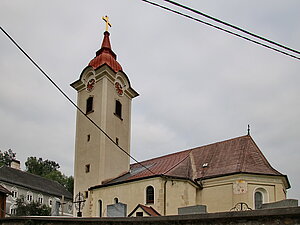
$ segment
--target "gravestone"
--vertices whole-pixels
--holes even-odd
[[[207,213],[207,209],[206,205],[194,205],[196,206],[191,206],[178,208],[178,215],[182,215],[195,214]]]
[[[58,198],[54,198],[52,202],[51,215],[52,216],[59,216],[60,200]]]
[[[107,208],[107,217],[126,217],[127,211],[127,205],[122,203],[115,203],[117,204],[108,205]]]
[[[276,201],[278,202],[268,203],[262,204],[262,205],[261,209],[265,209],[278,208],[295,207],[299,206],[298,205],[298,200],[294,199],[284,199],[286,200]]]

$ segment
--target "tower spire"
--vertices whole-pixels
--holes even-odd
[[[110,40],[109,35],[110,37],[110,33],[108,31],[108,26],[112,27],[111,26],[111,25],[108,19],[110,19],[106,16],[101,18],[106,22],[106,30],[104,33],[104,35],[101,47],[96,53],[96,56],[89,62],[89,66],[92,66],[94,70],[105,64],[107,65],[116,72],[121,71],[122,71],[122,67],[121,66],[117,61],[117,56],[113,51],[111,47]]]

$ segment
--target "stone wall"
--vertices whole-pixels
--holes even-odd
[[[137,217],[123,218],[74,218],[34,217],[20,217],[0,219],[0,225],[73,225],[82,225],[80,224],[89,225],[179,225],[225,225],[257,225],[261,224],[268,225],[278,224],[293,225],[300,225],[300,207],[292,207],[288,208],[283,208],[247,211],[216,213],[212,213],[193,215],[170,216],[160,217],[147,217],[141,218]]]

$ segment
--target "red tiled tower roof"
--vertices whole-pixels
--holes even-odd
[[[116,54],[112,51],[109,37],[110,35],[111,34],[107,31],[105,31],[104,34],[104,36],[101,47],[96,53],[96,55],[94,59],[92,59],[88,65],[93,67],[94,70],[100,67],[101,65],[106,64],[112,69],[116,72],[121,71],[122,71],[122,69],[121,65],[117,62],[117,58]]]

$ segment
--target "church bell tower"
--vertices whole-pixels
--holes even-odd
[[[74,176],[74,195],[80,192],[88,199],[88,189],[93,186],[101,184],[105,181],[129,172],[130,160],[128,156],[118,148],[120,147],[130,154],[131,114],[131,100],[139,94],[133,89],[127,76],[123,71],[121,65],[117,62],[117,58],[111,47],[110,40],[110,34],[106,29],[100,49],[96,52],[96,56],[90,61],[88,65],[82,72],[78,80],[70,84],[77,92],[77,105],[85,114],[77,111],[76,124]],[[85,115],[101,128],[112,140],[111,140],[86,117]],[[83,210],[83,216],[87,211],[87,205]],[[106,26],[111,25],[106,21]]]

